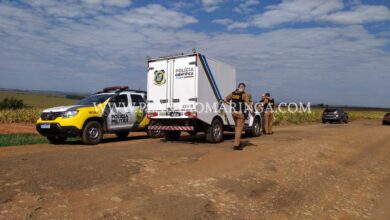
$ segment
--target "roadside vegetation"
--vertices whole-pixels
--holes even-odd
[[[16,134],[0,134],[0,147],[9,146],[24,145],[35,144],[48,143],[47,139],[44,137],[37,134],[27,133],[18,133]]]
[[[285,122],[293,124],[305,124],[309,123],[318,122],[318,123],[322,121],[322,113],[323,109],[321,108],[315,108],[311,110],[311,113],[307,112],[302,112],[290,113],[288,112],[284,113],[278,112],[274,114],[274,124],[277,125],[281,124]],[[353,121],[359,119],[364,119],[381,120],[386,112],[384,111],[369,111],[355,110],[351,110],[345,109],[348,113],[349,117],[349,121]]]
[[[311,113],[305,112],[298,112],[294,113],[286,112],[284,113],[280,112],[276,112],[274,115],[274,124],[277,125],[282,124],[280,123],[286,122],[294,124],[302,124],[314,122],[320,122],[321,120],[322,113],[317,111],[312,111]]]
[[[4,98],[4,100],[0,102],[0,110],[9,109],[13,109],[13,110],[17,109],[21,109],[22,108],[27,107],[23,102],[23,100],[19,100],[12,97],[10,98],[6,97],[8,98]]]
[[[24,108],[20,109],[12,110],[13,109],[0,110],[0,123],[35,123],[39,116],[42,110],[43,109],[37,108]]]
[[[0,123],[35,123],[43,109],[56,106],[73,105],[78,99],[83,98],[80,96],[75,96],[71,95],[67,96],[54,95],[50,95],[35,93],[17,92],[5,91],[7,92],[2,91],[0,94],[0,112]]]

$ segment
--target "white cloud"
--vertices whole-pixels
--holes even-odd
[[[193,47],[209,56],[230,63],[238,68],[238,80],[246,82],[255,99],[260,92],[269,91],[279,100],[297,100],[317,102],[332,100],[334,104],[356,104],[389,106],[387,88],[389,83],[387,79],[390,66],[390,52],[383,48],[390,44],[386,31],[382,37],[368,32],[362,25],[348,25],[340,27],[323,27],[299,29],[290,28],[275,30],[260,34],[208,33],[179,28],[194,21],[191,16],[156,5],[152,5],[125,10],[118,15],[96,15],[90,20],[80,20],[68,19],[61,22],[53,22],[53,17],[23,8],[2,4],[0,8],[0,87],[14,87],[18,88],[92,92],[108,85],[127,84],[131,87],[144,89],[146,85],[145,69],[146,55],[154,57],[181,52],[189,52]],[[229,24],[232,20],[220,20],[213,22]],[[146,11],[155,12],[148,15]],[[156,13],[164,9],[164,13]]]
[[[254,10],[254,7],[260,4],[260,0],[244,0],[236,6],[233,10],[234,12],[241,13],[247,13]]]
[[[120,7],[126,7],[130,5],[131,5],[132,1],[133,0],[107,0],[103,1],[103,4],[106,5]]]
[[[220,4],[224,2],[224,0],[202,0],[203,9],[207,12],[212,12],[219,8]]]
[[[126,8],[132,4],[132,0],[77,0],[66,0],[62,1],[54,0],[26,0],[25,2],[31,6],[35,11],[43,14],[52,16],[57,17],[74,18],[79,17],[84,17],[98,14],[99,12],[103,12],[108,13],[114,11],[119,8],[120,9]]]
[[[270,27],[284,23],[289,22],[301,22],[310,21],[319,16],[322,16],[343,8],[342,0],[329,0],[325,1],[321,0],[285,0],[278,5],[269,6],[267,11],[263,13],[255,15],[251,19],[251,25],[258,27]]]
[[[350,11],[342,11],[323,16],[318,19],[320,20],[327,21],[335,23],[344,24],[360,24],[374,22],[378,22],[383,21],[390,20],[390,9],[384,6],[374,5],[359,5],[355,7]]]
[[[224,25],[228,25],[233,23],[232,19],[228,19],[226,18],[224,19],[216,19],[212,21],[214,23]]]
[[[147,26],[168,27],[175,28],[179,28],[189,24],[195,23],[198,21],[195,18],[176,11],[169,10],[161,5],[153,4],[147,6],[134,9],[131,10],[127,13],[115,16],[114,17],[123,22],[129,24]]]
[[[315,21],[318,22],[329,22],[339,24],[360,24],[372,22],[389,21],[390,19],[390,10],[386,6],[376,5],[371,5],[353,4],[350,9],[346,9],[342,0],[329,0],[325,1],[321,0],[283,0],[280,4],[268,6],[265,12],[256,14],[245,20],[231,23],[226,25],[228,29],[243,28],[251,26],[262,28],[269,28],[288,23],[311,22]]]

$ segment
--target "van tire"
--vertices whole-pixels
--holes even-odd
[[[165,138],[168,141],[175,141],[179,139],[181,134],[181,131],[166,131],[164,132]]]
[[[114,134],[120,139],[126,139],[128,137],[129,133],[128,131],[123,131],[125,132],[118,132]]]
[[[253,137],[257,137],[261,136],[262,132],[262,128],[260,120],[257,118],[255,118],[253,124],[252,128],[250,130],[246,130],[246,135]]]
[[[164,131],[162,130],[149,130],[148,128],[147,134],[149,138],[160,138],[164,137]],[[151,126],[160,126],[161,124],[157,122],[153,121],[148,125]]]
[[[95,145],[100,143],[103,137],[103,129],[101,124],[97,121],[89,121],[84,127],[82,134],[82,140],[84,144],[91,145]]]
[[[47,138],[51,144],[59,144],[64,143],[67,139],[67,137],[53,136],[47,136]]]
[[[207,129],[206,134],[206,141],[210,143],[218,143],[222,141],[223,139],[223,125],[220,119],[216,118],[215,118]]]

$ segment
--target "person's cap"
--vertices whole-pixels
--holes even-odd
[[[265,93],[266,96],[270,97],[270,93]]]

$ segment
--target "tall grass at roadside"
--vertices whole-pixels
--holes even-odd
[[[10,110],[0,110],[0,123],[35,123],[36,121],[39,117],[42,110],[43,109],[37,108],[22,108],[24,109]]]
[[[277,125],[281,124],[282,122],[286,122],[294,124],[302,124],[316,122],[321,122],[322,120],[322,110],[317,109],[308,113],[310,112],[298,112],[294,113],[288,112],[283,113],[281,112],[276,112],[274,115],[274,124]],[[376,111],[348,111],[349,119],[349,121],[353,121],[358,119],[362,119],[381,120],[386,112]]]
[[[20,133],[16,134],[0,134],[0,147],[8,146],[25,145],[33,144],[48,143],[47,139],[41,135],[29,133]]]
[[[348,112],[350,121],[351,120],[364,119],[382,119],[386,112],[374,111],[351,111],[349,112]]]
[[[274,115],[274,124],[277,125],[281,124],[282,122],[286,122],[294,124],[302,124],[314,122],[320,122],[321,120],[321,113],[319,112],[310,112],[312,113],[306,112],[295,112],[297,113],[287,112],[284,113],[280,112],[276,112]]]

